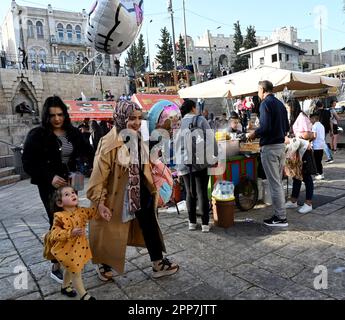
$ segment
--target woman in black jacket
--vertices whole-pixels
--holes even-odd
[[[44,104],[42,112],[42,121],[41,126],[33,129],[29,132],[25,142],[22,160],[25,172],[29,174],[31,178],[31,183],[37,185],[41,199],[44,205],[49,218],[50,228],[53,224],[54,214],[52,203],[52,197],[56,189],[68,184],[69,174],[77,170],[77,161],[82,158],[93,159],[93,152],[92,148],[88,142],[84,140],[82,135],[77,128],[73,127],[66,106],[58,96],[48,97]],[[53,261],[51,277],[58,282],[62,283],[63,278],[58,261]]]

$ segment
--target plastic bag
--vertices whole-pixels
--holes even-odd
[[[217,201],[233,201],[235,200],[234,193],[234,186],[232,182],[228,181],[218,181],[215,185],[212,193],[212,197]]]

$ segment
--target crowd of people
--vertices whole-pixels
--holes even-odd
[[[141,133],[143,114],[141,108],[124,96],[115,108],[112,128],[105,122],[87,119],[77,128],[73,127],[68,114],[66,106],[58,96],[49,97],[43,105],[41,126],[30,131],[25,142],[23,156],[23,167],[31,177],[31,182],[36,185],[49,219],[50,229],[45,238],[45,251],[52,262],[51,277],[61,284],[61,294],[71,297],[78,295],[83,300],[95,300],[84,288],[81,275],[83,267],[90,259],[95,264],[98,276],[103,281],[112,281],[115,271],[120,274],[124,272],[127,245],[147,248],[152,265],[152,277],[157,279],[175,274],[179,269],[179,265],[162,255],[166,250],[163,236],[158,223],[157,210],[162,190],[157,188],[151,162],[147,163],[143,160],[155,146],[151,144],[146,148]],[[208,196],[209,169],[218,165],[215,132],[220,129],[233,134],[245,134],[248,140],[260,139],[262,165],[268,182],[272,200],[273,216],[263,222],[269,227],[288,227],[287,209],[297,209],[302,214],[310,213],[313,209],[314,185],[313,175],[318,180],[325,179],[322,162],[324,151],[328,156],[327,162],[333,161],[333,153],[337,151],[338,117],[334,110],[335,102],[328,109],[319,101],[310,116],[304,113],[297,99],[290,99],[284,103],[273,95],[273,84],[263,80],[259,85],[257,102],[248,104],[243,98],[228,119],[226,113],[218,120],[205,109],[202,116],[195,101],[185,100],[181,108],[176,110],[170,105],[167,110],[174,110],[174,117],[171,112],[165,114],[158,108],[159,113],[149,115],[150,135],[153,129],[180,130],[176,140],[172,141],[178,151],[166,167],[173,166],[185,188],[190,232],[198,229],[196,209],[198,203],[202,221],[201,230],[204,234],[210,232],[210,204]],[[90,177],[86,192],[92,208],[80,208],[76,189],[71,178],[81,162],[91,164]],[[197,145],[193,142],[191,148],[186,141],[194,129],[201,129],[201,138],[212,132],[212,146],[204,146],[203,153],[212,153],[213,161],[206,157],[203,163],[195,163]],[[282,179],[284,174],[294,179],[291,197],[286,202]],[[124,129],[138,135],[139,143],[128,148],[123,148],[128,141],[121,136]],[[303,207],[297,207],[303,181],[306,187],[306,199]],[[258,115],[256,128],[250,119],[252,110]],[[331,138],[331,151],[327,147],[326,138],[328,133]],[[86,236],[86,223],[90,220],[89,237]],[[192,154],[192,164],[180,160],[188,158]],[[163,149],[158,147],[160,156]]]

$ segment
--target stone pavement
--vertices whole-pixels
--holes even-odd
[[[254,210],[246,213],[236,212],[236,225],[228,230],[214,227],[210,234],[202,234],[200,230],[193,232],[188,231],[188,220],[186,211],[179,216],[175,213],[161,213],[160,219],[169,256],[179,263],[182,269],[175,275],[164,279],[154,280],[150,277],[151,273],[150,263],[147,251],[128,248],[125,274],[116,276],[114,283],[103,283],[98,279],[91,262],[85,267],[84,277],[85,283],[90,292],[99,299],[110,300],[195,300],[225,300],[236,299],[241,300],[272,299],[345,299],[345,163],[345,151],[338,151],[335,163],[326,167],[326,181],[317,183],[315,203],[317,207],[313,214],[300,215],[291,209],[288,214],[290,227],[282,230],[274,230],[263,225],[262,219],[271,216],[271,209],[259,204]],[[63,300],[59,285],[49,277],[50,265],[42,256],[42,242],[41,237],[48,229],[47,217],[39,198],[37,189],[26,180],[11,186],[0,188],[0,299],[39,300]],[[328,272],[327,289],[317,290],[314,286],[314,280],[321,273],[314,273],[314,269],[320,265],[326,266]],[[16,290],[14,285],[18,278],[17,266],[25,266],[28,271],[28,288]],[[81,194],[83,205],[88,205],[88,201]]]

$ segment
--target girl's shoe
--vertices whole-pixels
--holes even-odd
[[[112,281],[114,275],[112,270],[110,266],[103,264],[99,264],[101,265],[96,265],[96,271],[100,280],[105,282]]]
[[[202,225],[202,233],[209,233],[210,231],[210,226],[208,225]]]
[[[77,292],[71,287],[70,286],[66,288],[61,288],[61,294],[66,296],[70,298],[73,298],[77,296]]]
[[[179,269],[179,265],[175,263],[170,262],[170,260],[166,258],[164,259],[162,259],[158,266],[160,268],[158,269],[153,268],[153,273],[152,277],[156,279],[163,277],[172,275],[176,273]]]
[[[96,298],[90,295],[86,292],[80,299],[81,300],[96,300]]]
[[[285,205],[285,208],[288,209],[297,209],[298,207],[298,206],[297,202],[293,203],[292,201],[288,201]]]
[[[309,213],[313,211],[313,209],[312,205],[304,204],[304,206],[299,210],[297,211],[301,214],[305,214]]]
[[[197,224],[189,223],[189,231],[195,231],[197,228]]]

